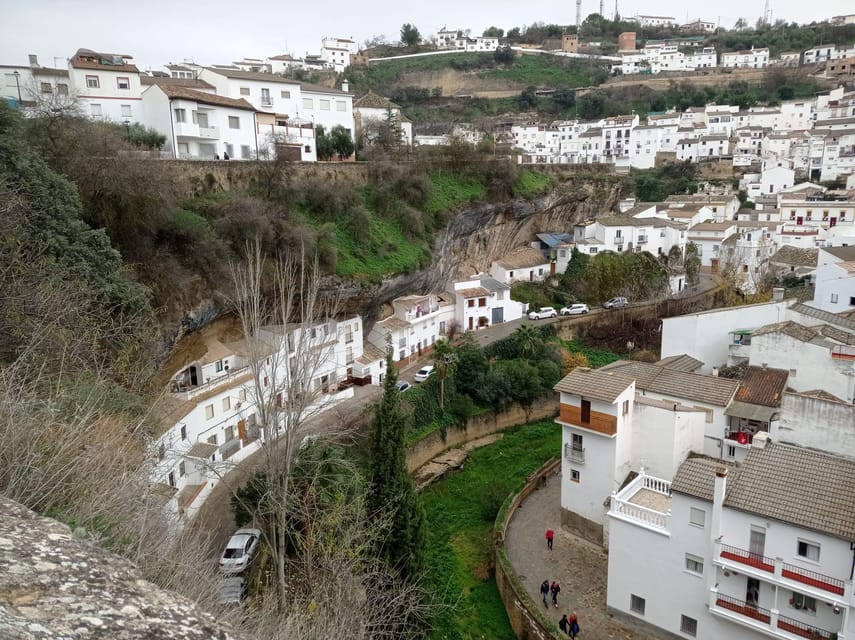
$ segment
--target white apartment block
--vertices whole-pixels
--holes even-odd
[[[806,65],[822,63],[836,58],[836,45],[832,44],[828,44],[812,48],[804,51],[802,55],[802,63]]]
[[[322,38],[322,45],[320,56],[337,73],[342,73],[350,64],[350,55],[358,53],[358,46],[356,42],[349,38],[327,37]]]
[[[815,285],[814,301],[809,304],[820,310],[836,313],[855,310],[855,246],[825,247],[819,249],[817,267],[814,281]]]
[[[93,119],[115,122],[137,122],[142,120],[141,94],[142,90],[138,68],[131,61],[133,57],[118,54],[100,53],[80,48],[68,62],[70,89],[85,115]]]
[[[472,331],[521,318],[527,311],[527,304],[512,300],[509,286],[499,282],[493,278],[485,275],[479,275],[467,280],[454,283],[455,309],[455,320],[464,331]]]
[[[769,50],[766,48],[761,48],[732,52],[723,52],[721,55],[721,66],[727,68],[766,68],[769,64]]]
[[[634,215],[604,216],[574,226],[573,241],[577,249],[583,254],[592,255],[603,251],[624,252],[637,252],[646,251],[654,255],[667,254],[675,245],[683,254],[686,243],[686,227],[683,223],[663,218],[656,214],[655,207],[648,208],[649,216],[643,213]]]
[[[442,339],[446,334],[455,316],[454,301],[450,295],[444,294],[438,295],[413,295],[397,298],[392,302],[393,314],[385,319],[376,322],[368,336],[368,341],[383,354],[391,345],[393,362],[406,364],[432,351],[437,340]]]
[[[666,27],[677,26],[676,18],[669,16],[637,15],[632,19],[637,22],[643,27]]]

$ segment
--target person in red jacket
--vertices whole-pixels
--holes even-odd
[[[553,547],[554,531],[551,529],[547,529],[546,534],[546,539],[548,551],[553,549]]]

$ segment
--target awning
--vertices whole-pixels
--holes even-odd
[[[196,442],[184,455],[185,458],[207,459],[216,452],[218,451],[219,447],[215,444]]]
[[[771,407],[753,404],[738,401],[734,401],[725,409],[725,414],[732,417],[736,417],[763,422],[771,422],[773,416],[781,411],[779,407]]]
[[[736,330],[729,332],[734,335],[750,335],[757,329],[740,329]]]

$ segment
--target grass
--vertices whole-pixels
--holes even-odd
[[[429,214],[452,210],[463,204],[484,198],[486,194],[486,189],[482,183],[473,179],[463,179],[446,172],[437,172],[430,177],[433,187],[424,211]]]
[[[337,225],[335,233],[337,253],[336,274],[343,277],[356,277],[374,281],[391,274],[406,273],[418,268],[425,259],[427,249],[421,245],[408,240],[397,222],[381,219],[370,212],[371,238],[367,244],[358,243],[347,230]]]
[[[550,177],[540,173],[526,169],[521,171],[520,176],[514,188],[515,193],[520,196],[528,198],[541,195],[548,191],[551,185],[551,181]]]
[[[422,495],[428,521],[427,559],[432,585],[454,605],[444,609],[435,622],[430,637],[437,640],[465,640],[487,638],[494,640],[515,640],[493,576],[493,525],[502,503],[507,496],[521,488],[527,477],[560,450],[561,430],[554,422],[539,422],[506,430],[502,439],[491,445],[475,450],[470,454],[463,471],[450,476],[427,489]]]
[[[510,66],[487,70],[480,73],[481,77],[505,81],[520,84],[558,88],[573,88],[583,86],[589,86],[599,83],[594,65],[587,62],[541,54],[529,54],[516,57]]]
[[[575,340],[564,341],[566,345],[571,351],[583,353],[586,357],[591,368],[598,368],[606,365],[621,359],[620,355],[609,350],[584,346],[579,341]]]

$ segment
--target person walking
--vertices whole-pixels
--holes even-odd
[[[548,607],[547,597],[550,591],[550,585],[548,580],[544,580],[540,588],[540,592],[542,596],[542,599],[544,606]]]
[[[557,600],[558,595],[561,590],[560,586],[557,581],[553,581],[550,587],[552,597],[552,601],[553,605],[557,608],[558,607]]]
[[[580,630],[578,622],[578,618],[576,612],[573,612],[570,617],[568,621],[568,632],[571,638],[575,638],[579,634]]]
[[[548,551],[553,549],[553,547],[554,531],[551,529],[547,529],[546,534],[546,539]]]
[[[569,633],[569,623],[567,614],[565,613],[559,621],[558,625],[560,630],[564,633]]]

